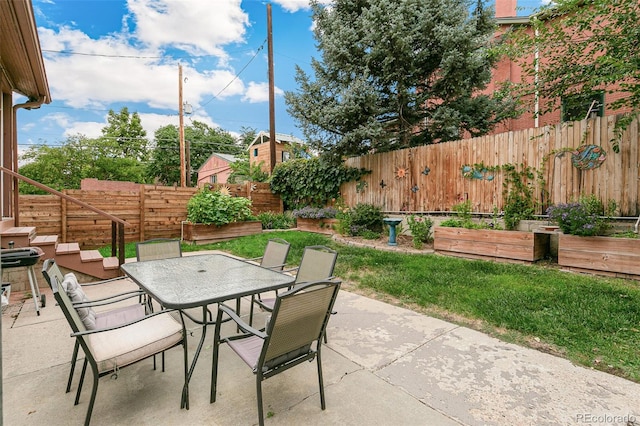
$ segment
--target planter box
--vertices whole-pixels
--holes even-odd
[[[205,244],[228,240],[243,236],[255,234],[262,232],[262,226],[260,221],[248,221],[244,222],[237,222],[219,226],[217,225],[208,225],[188,222],[183,224],[183,240],[195,244]]]
[[[588,237],[560,234],[558,246],[558,265],[577,271],[624,278],[640,279],[640,239],[605,237],[600,236]]]
[[[300,218],[296,218],[298,230],[320,233],[327,234],[336,234],[335,226],[338,222],[338,219],[320,219]]]
[[[549,234],[521,231],[513,231],[482,229],[471,229],[436,226],[434,230],[434,250],[444,254],[462,257],[480,259],[526,262],[532,262],[544,258],[549,248]]]

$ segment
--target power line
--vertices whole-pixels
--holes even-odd
[[[265,39],[262,44],[247,63],[234,77],[230,82],[215,95],[207,101],[201,104],[199,108],[193,111],[195,113],[196,111],[201,109],[209,103],[215,99],[231,85],[239,76],[251,63],[257,56],[259,52],[263,49],[265,44],[268,41]]]

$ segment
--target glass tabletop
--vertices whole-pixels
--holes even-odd
[[[234,258],[221,254],[206,254],[167,259],[127,263],[121,265],[122,270],[136,283],[165,307],[173,309],[184,309],[216,303],[244,296],[286,287],[294,283],[294,277]]]

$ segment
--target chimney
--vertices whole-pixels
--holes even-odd
[[[495,18],[515,17],[517,16],[516,12],[517,0],[496,0],[495,9]]]

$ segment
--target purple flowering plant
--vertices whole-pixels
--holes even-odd
[[[557,204],[549,207],[546,212],[550,221],[556,222],[563,233],[580,236],[590,236],[603,235],[609,227],[608,219],[602,216],[604,210],[602,203],[593,196],[582,198],[577,202]]]
[[[307,206],[300,209],[293,210],[292,215],[297,218],[316,219],[330,219],[336,217],[337,211],[334,207],[325,207],[321,208],[317,207]]]

